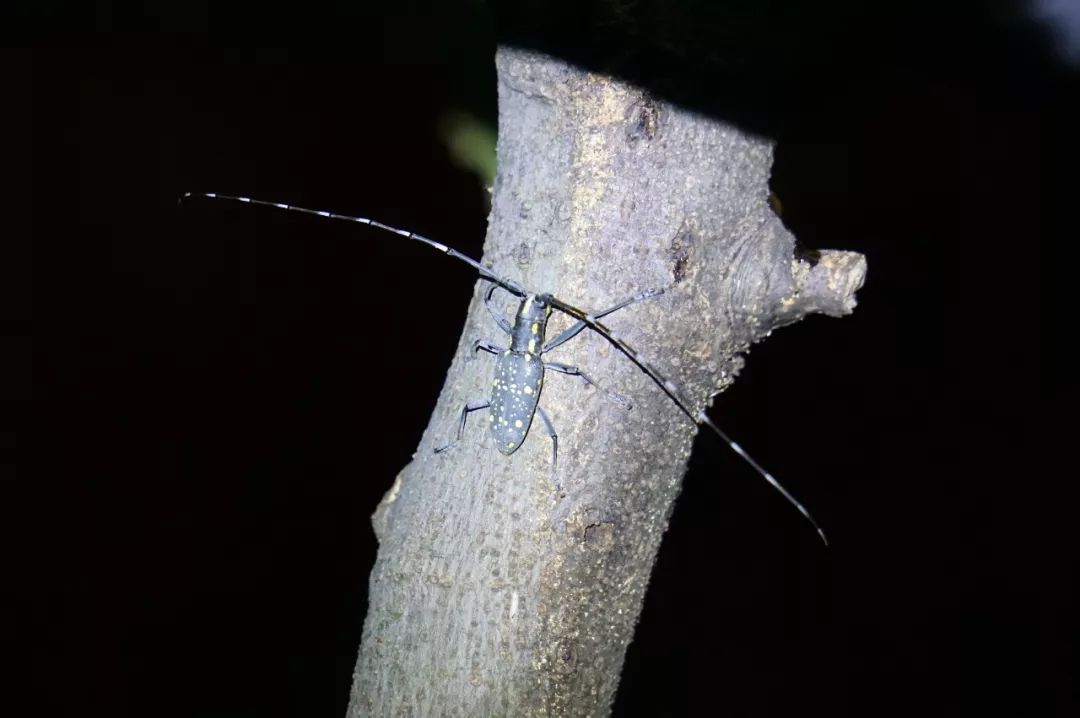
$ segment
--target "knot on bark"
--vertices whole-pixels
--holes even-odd
[[[789,293],[781,299],[776,308],[776,315],[779,325],[791,323],[810,313],[819,313],[834,317],[841,317],[851,313],[856,305],[856,293],[864,284],[867,268],[865,257],[857,252],[834,250],[823,250],[817,253],[816,261],[812,262],[805,259],[793,258],[791,262],[791,283]]]

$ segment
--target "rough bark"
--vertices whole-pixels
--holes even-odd
[[[628,411],[573,378],[549,373],[541,399],[559,434],[558,494],[550,478],[550,441],[536,425],[519,451],[506,458],[493,447],[483,415],[471,417],[464,441],[446,454],[432,453],[452,435],[462,405],[488,394],[493,358],[468,354],[476,337],[504,343],[481,301],[487,283],[478,281],[458,349],[434,413],[412,462],[402,470],[373,517],[381,548],[370,578],[369,605],[348,713],[352,716],[602,715],[608,712],[659,545],[680,486],[697,428],[641,370],[595,332],[586,331],[547,358],[580,366],[601,384],[633,400]],[[794,240],[768,203],[772,144],[717,121],[650,98],[638,89],[536,53],[502,48],[497,57],[499,88],[498,174],[483,261],[502,274],[588,310],[604,307],[645,287],[667,287],[665,294],[613,314],[605,321],[679,385],[695,407],[703,407],[733,380],[747,346],[811,311],[840,316],[851,310],[866,267],[861,255],[824,251],[812,262],[794,257]],[[549,336],[569,321],[555,318]]]

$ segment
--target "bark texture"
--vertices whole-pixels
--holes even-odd
[[[477,337],[506,345],[481,302],[488,283],[478,281],[456,355],[432,418],[412,462],[402,470],[373,517],[381,548],[370,578],[369,605],[349,708],[349,716],[452,716],[605,715],[609,709],[658,548],[680,486],[697,428],[633,362],[589,329],[544,358],[579,366],[600,384],[631,399],[629,411],[572,377],[549,373],[540,399],[559,433],[558,493],[551,480],[551,444],[537,421],[521,449],[506,458],[493,447],[483,411],[471,416],[464,440],[448,453],[432,453],[452,436],[463,404],[488,395],[494,358],[468,352]],[[768,141],[657,100],[626,84],[528,51],[503,49],[498,52],[499,102],[498,171],[483,261],[501,274],[587,310],[601,309],[646,287],[666,287],[666,293],[616,313],[603,320],[682,388],[695,407],[703,407],[732,381],[750,344],[811,311],[838,316],[850,312],[866,269],[861,255],[824,250],[813,263],[794,257],[794,241],[768,203],[772,147]],[[549,338],[570,321],[553,315]]]

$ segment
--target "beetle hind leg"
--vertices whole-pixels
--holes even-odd
[[[561,486],[556,477],[558,450],[558,436],[549,418],[544,410],[539,406],[537,406],[537,413],[544,427],[552,441],[552,461],[551,480],[560,496],[564,493]]]

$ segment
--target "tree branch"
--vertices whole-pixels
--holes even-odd
[[[509,458],[497,452],[480,421],[471,421],[463,441],[448,453],[433,453],[450,438],[463,404],[489,395],[491,357],[469,355],[474,338],[497,340],[498,330],[482,306],[486,282],[478,282],[456,355],[428,429],[412,462],[404,468],[373,517],[381,548],[370,579],[369,605],[348,715],[593,715],[608,711],[656,554],[675,501],[697,428],[643,372],[595,332],[587,331],[553,352],[549,359],[579,366],[606,388],[631,398],[629,411],[570,377],[550,374],[540,399],[559,433],[558,493],[551,479],[550,443],[542,431],[534,431]],[[639,89],[540,54],[503,48],[498,52],[499,102],[498,172],[483,262],[535,291],[547,291],[584,310],[598,310],[647,287],[666,287],[666,293],[618,312],[603,320],[678,385],[696,408],[730,384],[742,363],[740,353],[774,329],[815,311],[837,316],[850,312],[866,269],[861,255],[823,251],[815,262],[794,257],[794,241],[768,204],[772,145],[723,123],[651,98]],[[552,333],[570,323],[553,317]]]

